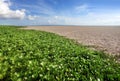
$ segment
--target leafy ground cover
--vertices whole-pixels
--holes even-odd
[[[106,55],[102,52],[95,51],[88,49],[88,48],[73,41],[55,34],[41,31],[29,30],[22,30],[14,27],[6,26],[0,26],[0,81],[120,81],[120,64],[115,61],[112,57]]]

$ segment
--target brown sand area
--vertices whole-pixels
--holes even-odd
[[[29,26],[24,29],[29,29],[40,30],[54,33],[58,34],[62,36],[64,36],[68,38],[76,40],[78,42],[88,46],[94,49],[100,50],[104,50],[106,52],[110,54],[116,55],[120,55],[120,27],[106,26],[100,26],[102,27],[98,26]]]

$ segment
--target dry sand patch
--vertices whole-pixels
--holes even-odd
[[[29,26],[24,29],[30,29],[39,30],[51,32],[56,33],[60,35],[65,36],[71,39],[74,39],[80,43],[91,46],[95,46],[94,48],[101,50],[105,50],[108,53],[113,54],[117,55],[116,54],[120,55],[120,27],[106,27],[100,26],[102,27],[98,26],[100,27],[95,26],[97,27],[93,26],[95,27],[90,26],[92,27],[88,26],[89,27],[85,26],[84,27],[80,26],[82,27],[78,26]]]

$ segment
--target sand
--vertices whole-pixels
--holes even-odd
[[[107,27],[100,26],[102,27],[98,26],[29,26],[24,29],[30,29],[39,30],[51,32],[67,37],[71,39],[75,39],[76,41],[85,45],[87,45],[92,48],[99,50],[103,50],[108,53],[114,55],[120,55],[120,27],[106,26]]]

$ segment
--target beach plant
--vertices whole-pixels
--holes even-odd
[[[104,53],[99,51],[91,50],[83,45],[79,44],[76,42],[67,38],[60,36],[56,34],[42,31],[28,30],[26,30],[20,29],[14,26],[0,26],[0,81],[120,81],[120,64],[116,62],[116,60],[112,57]]]

